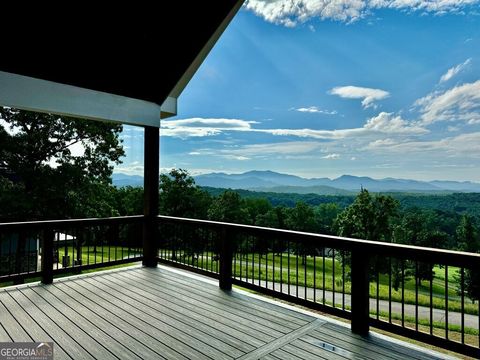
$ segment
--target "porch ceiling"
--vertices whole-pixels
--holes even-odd
[[[0,71],[96,91],[144,101],[169,108],[165,112],[176,111],[176,103],[172,105],[240,6],[243,1],[235,0],[193,2],[175,1],[159,1],[146,6],[143,2],[130,3],[126,6],[116,5],[104,10],[78,2],[75,6],[65,4],[61,7],[43,2],[36,5],[10,5],[3,9],[0,24],[0,41],[2,48],[0,59]],[[6,105],[0,96],[0,103]]]

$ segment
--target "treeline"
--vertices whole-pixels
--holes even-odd
[[[160,212],[166,215],[197,218],[295,230],[389,242],[450,249],[476,251],[480,250],[477,232],[477,219],[469,214],[415,206],[406,207],[401,205],[402,199],[398,200],[391,195],[370,194],[366,188],[350,201],[337,202],[337,197],[326,197],[330,202],[324,201],[317,205],[311,205],[304,201],[298,201],[290,206],[273,204],[269,199],[251,195],[252,192],[243,190],[237,191],[216,189],[213,196],[212,188],[204,189],[196,186],[193,179],[183,170],[174,170],[168,175],[162,175],[160,183]],[[243,197],[245,193],[252,196]],[[139,191],[130,187],[131,191]],[[124,188],[118,191],[128,191]]]
[[[440,194],[416,193],[394,192],[388,193],[381,193],[390,196],[399,201],[400,209],[419,208],[438,210],[449,213],[455,213],[459,214],[466,213],[477,219],[480,219],[480,193],[462,193]],[[274,206],[280,205],[288,207],[293,207],[298,202],[304,202],[313,206],[326,203],[335,203],[343,208],[353,203],[355,199],[355,195],[323,195],[311,193],[307,194],[291,193],[281,193],[262,191],[263,192],[240,189],[236,189],[242,198],[265,198]],[[224,192],[225,188],[201,187],[206,191],[213,196],[217,196]]]
[[[291,207],[280,205],[274,206],[268,199],[255,197],[243,198],[238,191],[226,190],[215,196],[196,186],[193,179],[184,170],[172,170],[169,175],[162,175],[160,183],[160,213],[165,215],[203,219],[333,235],[378,241],[473,252],[480,252],[480,242],[475,220],[471,215],[417,207],[401,208],[399,201],[390,195],[373,195],[363,188],[350,205],[343,207],[336,203],[323,203],[313,206],[301,201],[297,202]],[[383,273],[392,275],[392,286],[397,290],[402,278],[414,277],[420,286],[423,280],[433,280],[435,274],[433,270],[434,264],[418,263],[408,261],[402,266],[400,262],[394,259],[390,264],[384,259],[377,259],[377,270]],[[477,270],[466,269],[464,275],[464,286],[459,292],[463,292],[474,301],[480,297],[480,274]],[[317,253],[318,249],[310,244],[302,244],[300,248],[302,259]],[[342,256],[340,260],[348,262],[348,256]]]

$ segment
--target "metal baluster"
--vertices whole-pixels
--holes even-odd
[[[343,250],[342,252],[342,291],[342,310],[345,310],[345,254]]]
[[[376,258],[375,268],[376,276],[376,315],[377,321],[379,318],[379,265],[378,267],[379,260],[377,256]]]
[[[405,304],[404,298],[405,282],[405,262],[402,258],[401,261],[401,270],[402,288],[402,292],[401,294],[402,298],[401,305],[402,327],[404,327],[404,320],[405,310],[404,312]]]
[[[464,344],[465,342],[465,314],[465,305],[464,301],[465,295],[465,271],[464,267],[461,267],[461,318],[461,343]]]
[[[296,295],[297,299],[299,296],[299,287],[298,283],[299,277],[299,265],[298,260],[299,248],[299,244],[297,240],[296,245]]]
[[[314,304],[316,301],[316,276],[317,278],[316,271],[316,255],[315,253],[316,249],[315,247],[313,258],[313,300]]]
[[[332,249],[332,290],[333,288],[332,299],[333,307],[335,307],[335,269],[335,249]]]
[[[448,307],[448,296],[449,298],[448,291],[448,265],[445,265],[445,337],[448,341],[449,335],[449,328]],[[479,314],[480,316],[480,311]]]
[[[288,256],[287,261],[287,267],[288,285],[288,295],[290,295],[290,261],[290,240],[288,240],[287,245],[288,243],[287,256]]]
[[[430,301],[429,306],[430,304],[430,335],[433,335],[433,272],[430,276],[429,293],[430,291]],[[430,270],[430,265],[429,268]]]
[[[323,294],[323,298],[322,302],[324,306],[325,304],[325,295],[326,295],[325,291],[325,287],[326,283],[325,276],[326,271],[325,270],[325,248],[323,248],[322,257],[322,282]]]
[[[419,262],[415,261],[415,330],[418,331],[418,263]]]
[[[392,270],[391,265],[392,267],[392,260],[390,256],[389,261],[389,272],[388,276],[389,282],[389,309],[388,313],[389,323],[391,323],[392,317],[392,276]]]

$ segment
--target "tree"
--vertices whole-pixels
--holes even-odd
[[[62,218],[84,215],[89,216],[94,207],[94,215],[108,216],[113,215],[111,207],[90,206],[95,195],[105,195],[105,186],[110,185],[113,164],[119,164],[124,153],[123,147],[119,135],[122,130],[121,125],[76,119],[49,114],[37,113],[10,108],[0,107],[0,116],[4,124],[0,128],[0,149],[1,169],[0,176],[10,180],[10,190],[14,192],[14,201],[10,201],[7,208],[4,203],[1,209],[8,209],[8,214],[1,210],[0,217],[15,220]]]
[[[480,246],[477,231],[474,225],[471,217],[467,215],[463,215],[459,224],[456,230],[457,242],[459,245],[459,250],[470,252],[479,252],[479,248]],[[468,268],[464,270],[464,281],[463,294],[469,297],[473,303],[480,298],[480,270],[476,268]],[[456,278],[459,284],[457,291],[462,296],[461,276],[457,275]]]
[[[339,236],[350,237],[375,241],[391,242],[392,236],[393,220],[397,217],[397,213],[399,204],[397,200],[393,199],[391,196],[379,195],[372,197],[368,191],[362,188],[352,204],[339,214],[335,220],[335,227]]]
[[[264,198],[248,198],[244,200],[245,207],[248,214],[248,223],[252,225],[258,225],[260,218],[269,212],[272,208],[272,206],[268,200]]]
[[[398,243],[417,246],[441,248],[448,243],[448,235],[438,227],[436,217],[436,213],[431,210],[414,208],[405,211],[401,220],[394,230],[394,241]],[[422,262],[409,262],[405,264],[405,272],[404,276],[414,276],[419,287],[423,280],[429,280],[433,279],[434,274],[433,270],[434,264]],[[401,274],[398,260],[392,268],[394,283],[394,288],[398,287]]]
[[[198,218],[203,219],[207,218],[207,212],[211,201],[210,196],[196,185],[194,179],[189,175],[188,171],[181,169],[172,169],[168,175],[164,174],[160,175],[160,199],[159,203],[161,214],[166,215],[180,217]]]
[[[333,225],[336,218],[339,214],[341,210],[337,203],[325,203],[319,205],[314,209],[316,226],[317,226],[317,230],[320,234],[324,234],[333,235],[334,233]]]
[[[208,218],[212,220],[224,222],[237,223],[241,224],[246,222],[248,218],[248,213],[244,207],[244,201],[237,192],[230,190],[226,190],[218,197],[214,199],[208,211]]]
[[[347,207],[343,212],[339,214],[335,220],[334,225],[339,236],[350,237],[375,241],[387,242],[391,242],[392,238],[393,222],[397,215],[399,205],[398,201],[389,196],[382,195],[372,196],[367,190],[362,188],[352,204]],[[375,271],[385,272],[389,271],[389,264],[383,259],[377,258]],[[338,253],[344,266],[350,263],[350,255],[342,251]]]
[[[297,231],[308,232],[316,232],[317,228],[315,220],[315,215],[312,207],[303,202],[298,202],[294,208],[290,209],[287,213],[286,225],[288,229]],[[304,241],[295,243],[297,254],[302,257],[302,265],[305,265],[307,256],[310,255],[315,254],[316,250],[316,244],[313,242],[307,242]]]
[[[164,174],[160,175],[160,194],[159,205],[161,214],[178,217],[196,218],[203,219],[207,218],[207,211],[211,201],[210,196],[196,185],[194,180],[185,169],[172,169],[168,175]],[[188,226],[178,227],[168,225],[163,228],[162,237],[166,246],[171,248],[172,254],[172,260],[177,260],[177,249],[183,248],[185,251],[183,255],[198,259],[198,255],[204,251],[205,247],[205,243],[198,240],[203,236],[202,229]],[[176,235],[181,232],[180,238]]]

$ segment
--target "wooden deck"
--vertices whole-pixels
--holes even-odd
[[[237,289],[228,294],[220,290],[214,281],[184,272],[163,267],[152,269],[133,267],[125,269],[78,276],[55,281],[52,285],[24,285],[0,291],[0,341],[54,341],[55,359],[214,359],[344,359],[430,359],[447,358],[437,353],[429,352],[373,334],[367,339],[352,335],[348,327],[318,316],[270,301],[265,301]]]

